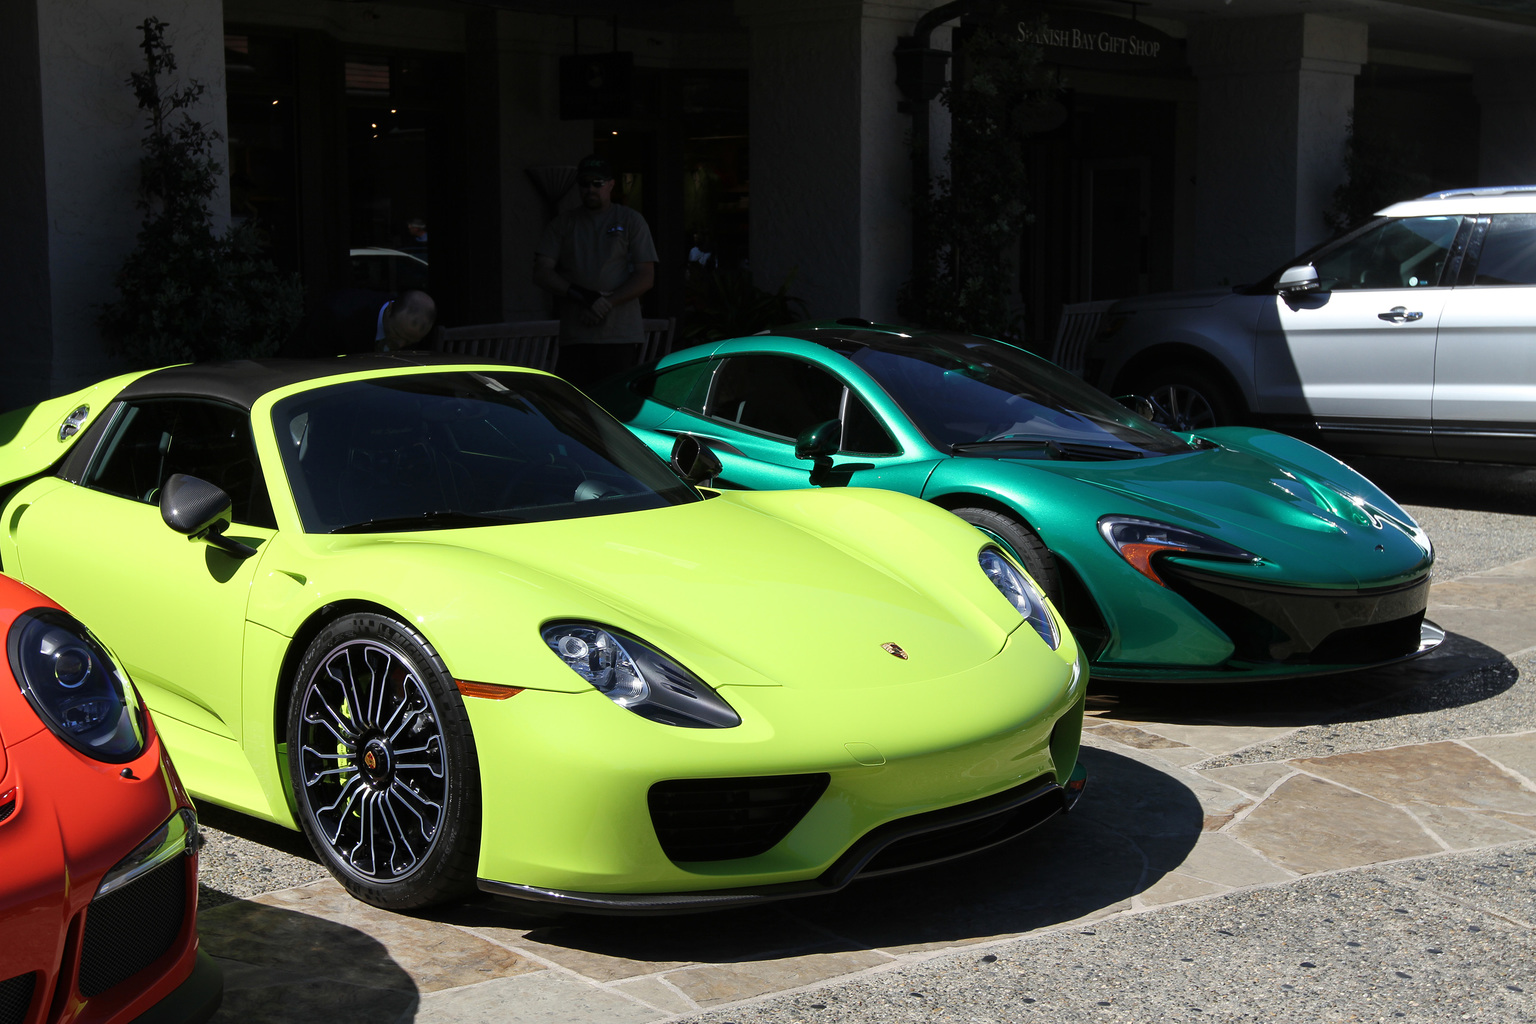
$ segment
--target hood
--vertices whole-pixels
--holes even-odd
[[[504,679],[507,662],[555,666],[555,679],[517,684],[576,691],[586,686],[542,647],[538,626],[557,619],[583,620],[635,634],[718,685],[766,685],[850,689],[953,675],[995,657],[1022,621],[976,563],[983,537],[951,514],[917,499],[884,490],[838,489],[779,492],[730,492],[710,500],[661,509],[581,519],[412,534],[332,539],[333,549],[365,543],[371,558],[397,562],[396,576],[412,589],[427,629],[446,635],[438,647],[455,653],[453,669],[464,678]],[[452,601],[422,588],[429,573],[448,580]],[[483,671],[463,652],[487,648]],[[498,636],[488,646],[486,621],[496,622]],[[896,643],[909,657],[901,660],[883,648]],[[441,619],[438,604],[458,620]]]
[[[1108,315],[1165,309],[1208,307],[1234,294],[1236,289],[1228,286],[1175,292],[1169,292],[1124,298],[1116,301]]]
[[[1274,582],[1345,587],[1386,585],[1415,577],[1428,569],[1434,556],[1427,537],[1408,516],[1365,479],[1337,462],[1334,471],[1266,457],[1240,448],[1225,446],[1178,455],[1121,462],[1032,462],[1030,468],[1074,481],[1099,493],[1076,506],[1093,509],[1086,524],[1093,529],[1100,515],[1116,513],[1153,519],[1201,531],[1260,557],[1264,564],[1251,568],[1201,561],[1202,567]]]

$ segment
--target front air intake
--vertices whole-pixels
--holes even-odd
[[[151,965],[171,948],[180,933],[186,913],[187,883],[187,858],[177,855],[130,883],[92,901],[86,915],[78,985],[81,995],[89,998],[105,992]]]
[[[779,842],[794,828],[825,791],[831,778],[826,772],[813,774],[717,779],[670,780],[653,785],[649,792],[649,807],[655,831],[665,854],[673,861],[702,861],[734,859],[762,855]]]

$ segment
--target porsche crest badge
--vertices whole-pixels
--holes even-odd
[[[375,770],[377,767],[377,759],[375,753],[369,749],[365,754],[363,759],[364,763],[369,770]]]
[[[909,655],[899,645],[893,642],[889,642],[881,645],[883,650],[895,657],[904,660],[909,660]]]

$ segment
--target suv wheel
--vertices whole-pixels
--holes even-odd
[[[1156,422],[1170,429],[1183,432],[1196,431],[1212,427],[1238,424],[1240,404],[1229,388],[1210,373],[1198,367],[1187,365],[1174,365],[1155,369],[1144,376],[1135,391],[1148,397],[1153,402]]]

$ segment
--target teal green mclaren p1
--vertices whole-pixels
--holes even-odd
[[[1431,542],[1410,516],[1365,477],[1315,448],[1279,433],[1234,427],[1173,434],[1044,360],[996,340],[846,320],[802,326],[685,349],[598,386],[593,395],[657,452],[688,436],[716,451],[722,467],[715,483],[722,488],[871,487],[903,491],[957,514],[1018,559],[1060,608],[1099,680],[1201,681],[1295,677],[1382,665],[1430,651],[1445,634],[1424,619],[1433,554]]]
[[[883,490],[723,492],[694,485],[719,468],[708,452],[682,440],[668,464],[569,384],[537,371],[407,354],[179,367],[125,376],[0,418],[0,566],[87,618],[136,681],[194,796],[304,831],[322,861],[356,897],[384,908],[413,908],[481,892],[592,912],[674,912],[831,892],[860,877],[938,862],[1012,838],[1073,804],[1084,782],[1077,761],[1087,678],[1074,639],[1006,549],[930,503]]]

